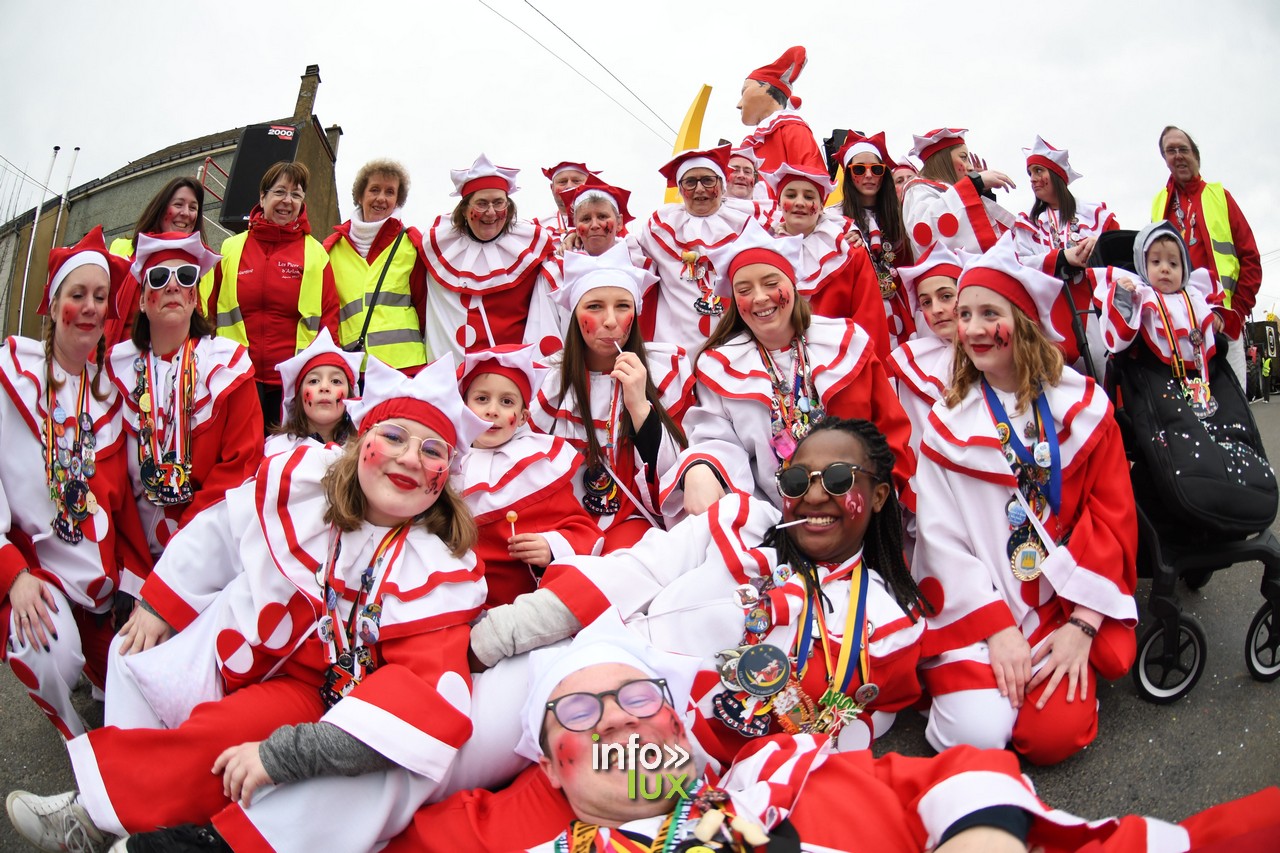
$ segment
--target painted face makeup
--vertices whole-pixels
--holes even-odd
[[[917,299],[922,313],[931,331],[941,339],[949,342],[953,340],[956,332],[956,281],[948,276],[926,276],[916,283]]]
[[[366,501],[365,519],[375,525],[390,527],[410,520],[420,515],[433,505],[445,488],[448,475],[448,459],[442,459],[428,467],[419,446],[420,441],[443,441],[439,434],[417,422],[406,418],[395,418],[382,422],[404,431],[403,446],[392,447],[379,434],[378,425],[368,430],[361,439],[359,447],[358,480]]]
[[[818,478],[813,478],[803,496],[795,499],[784,498],[782,512],[783,522],[802,521],[786,531],[793,541],[812,559],[827,562],[842,562],[858,552],[875,514],[881,509],[890,491],[889,484],[876,482],[868,473],[856,473],[850,491],[838,496],[829,495]],[[808,436],[792,456],[791,462],[814,472],[821,471],[834,462],[845,462],[868,471],[875,471],[860,438],[839,430],[821,430]]]
[[[334,428],[342,419],[345,412],[345,402],[350,390],[346,373],[339,366],[323,365],[309,371],[303,378],[300,390],[304,416],[313,432],[317,432],[327,440],[332,438]]]
[[[584,250],[590,255],[597,257],[616,243],[619,222],[617,211],[605,201],[583,201],[574,210],[575,229]]]
[[[756,340],[771,350],[780,350],[790,345],[795,333],[792,323],[794,308],[794,285],[781,269],[765,263],[743,265],[735,274],[732,285],[735,306]]]
[[[957,336],[966,353],[975,366],[992,386],[1002,391],[1017,391],[1013,338],[1014,308],[1007,298],[988,288],[980,286],[968,286],[959,293],[957,308]]]
[[[493,448],[501,446],[511,439],[518,428],[525,423],[528,417],[528,410],[519,388],[510,378],[498,374],[484,373],[473,377],[466,391],[464,402],[471,411],[491,424],[488,430],[476,439],[471,446],[479,448]]]
[[[605,286],[591,289],[583,296],[575,310],[575,315],[586,349],[587,366],[591,371],[611,372],[618,353],[618,346],[624,347],[630,336],[635,316],[635,305],[630,291],[619,287]]]
[[[509,213],[509,200],[506,193],[499,189],[486,189],[473,192],[467,203],[466,215],[469,226],[476,239],[485,242],[496,238],[502,230]]]
[[[55,319],[54,353],[66,369],[78,369],[91,355],[102,335],[110,289],[110,284],[107,272],[96,266],[85,265],[73,270],[60,285],[50,307],[50,315]]]
[[[784,186],[779,197],[779,204],[783,212],[783,223],[788,233],[793,235],[808,234],[814,230],[822,210],[822,199],[820,191],[814,184],[804,180],[792,180]]]

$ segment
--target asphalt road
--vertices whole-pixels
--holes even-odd
[[[1141,700],[1130,678],[1102,686],[1100,732],[1094,744],[1062,764],[1050,768],[1024,767],[1043,799],[1058,808],[1091,817],[1134,812],[1175,820],[1224,800],[1242,796],[1268,785],[1280,784],[1280,681],[1268,684],[1252,681],[1244,664],[1245,631],[1262,601],[1259,591],[1261,565],[1254,562],[1217,573],[1199,593],[1178,585],[1183,609],[1200,620],[1208,639],[1207,666],[1194,690],[1175,704],[1160,707]],[[6,667],[0,674],[0,795],[18,787],[52,794],[74,787],[63,743]],[[894,750],[910,755],[932,754],[923,737],[923,718],[906,711],[889,734],[877,742],[876,752]],[[1265,441],[1273,455],[1280,454],[1280,397],[1275,404],[1252,406]],[[28,850],[5,820],[0,820],[0,851]],[[101,723],[101,707],[91,701],[83,684],[79,697],[82,713],[93,723]],[[1150,582],[1139,584],[1139,598],[1144,617],[1139,633],[1147,626],[1145,606]],[[138,773],[147,773],[147,756],[139,756]]]

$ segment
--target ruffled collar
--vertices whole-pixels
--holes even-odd
[[[431,226],[424,245],[424,260],[435,280],[452,291],[479,292],[504,290],[514,286],[553,253],[551,233],[539,226],[522,220],[514,222],[507,233],[487,242],[478,241],[465,231],[457,230],[448,217],[440,216]]]

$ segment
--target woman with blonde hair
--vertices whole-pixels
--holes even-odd
[[[922,677],[934,700],[925,735],[938,750],[959,744],[1001,749],[1008,743],[1034,764],[1058,763],[1091,742],[1097,733],[1097,678],[1115,679],[1127,671],[1135,656],[1136,514],[1126,458],[1110,404],[1099,386],[1064,365],[1049,316],[1061,282],[1019,263],[1009,234],[990,251],[966,266],[960,277],[954,373],[943,402],[934,407],[924,434],[917,477],[919,506],[914,572],[937,613],[928,619]]]

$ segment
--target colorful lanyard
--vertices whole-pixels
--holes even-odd
[[[376,607],[382,596],[382,592],[391,571],[380,572],[390,550],[390,565],[394,565],[402,551],[412,523],[407,522],[388,531],[377,546],[370,564],[361,574],[359,592],[352,604],[350,613],[342,630],[332,630],[328,643],[329,663],[336,663],[341,655],[350,653],[359,648],[364,640],[357,628],[357,622],[362,610]],[[334,583],[336,576],[336,566],[341,550],[341,535],[335,527],[333,535],[334,541],[324,573],[324,602],[327,620],[335,627],[341,624],[338,608],[340,597]],[[354,674],[358,679],[362,665],[357,655],[353,661]],[[366,608],[364,603],[370,600],[375,603]]]
[[[47,390],[46,415],[44,422],[47,484],[50,490],[51,499],[57,504],[61,504],[61,490],[57,472],[70,468],[70,459],[65,466],[58,460],[57,439],[66,435],[66,414],[57,402],[53,384],[51,381]],[[79,452],[84,446],[85,432],[92,433],[92,422],[88,417],[88,384],[87,369],[82,369],[80,376],[80,383],[77,399],[77,417],[75,421],[76,438],[72,443],[73,449]],[[59,428],[63,431],[62,435],[58,435]]]
[[[679,833],[677,829],[687,823],[694,801],[682,796],[673,811],[667,814],[653,842],[647,845],[626,836],[621,830],[614,828],[602,835],[597,825],[574,820],[567,831],[557,838],[554,845],[555,853],[642,853],[670,853],[676,847]]]
[[[779,374],[768,349],[758,341],[757,348],[774,388],[773,400],[783,427],[789,429],[798,421],[806,420],[807,414],[806,408],[813,395],[811,377],[807,357],[807,344],[803,335],[796,335],[792,343],[793,361],[790,381],[784,383]]]
[[[167,406],[157,409],[157,390],[151,353],[144,358],[144,372],[145,390],[138,400],[138,405],[144,416],[152,421],[152,429],[148,441],[152,459],[158,463],[162,460],[164,450],[174,450],[177,456],[173,461],[180,464],[189,460],[190,442],[190,425],[196,380],[194,349],[197,341],[188,338],[181,349],[176,370],[178,381],[171,387]]]
[[[1196,223],[1196,217],[1193,205],[1193,201],[1190,197],[1186,197],[1186,209],[1183,208],[1183,195],[1175,189],[1174,200],[1175,214],[1178,226],[1186,246],[1196,245],[1197,241],[1195,233]]]
[[[1040,442],[1047,444],[1050,454],[1048,491],[1045,496],[1054,515],[1060,511],[1062,480],[1061,453],[1053,418],[1043,391],[1037,397],[1033,412]],[[1030,450],[1013,434],[1012,423],[997,395],[984,378],[982,382],[983,392],[990,412],[997,425],[1006,424],[1009,431],[1009,439],[1002,442],[1012,449],[1021,464],[1033,470],[1040,467]],[[1034,488],[1040,489],[1033,478],[1028,478]]]
[[[1059,219],[1056,211],[1047,207],[1045,212],[1050,224],[1050,244],[1053,249],[1062,249],[1070,247],[1070,219],[1064,227]]]
[[[825,614],[820,602],[818,590],[807,591],[801,615],[801,632],[797,639],[796,654],[797,680],[803,680],[812,651],[815,622],[823,646],[829,685],[840,693],[846,693],[852,681],[854,671],[849,662],[856,657],[862,684],[869,681],[869,660],[866,639],[867,629],[866,608],[869,583],[860,552],[843,568],[827,578],[823,583],[842,579],[847,576],[850,580],[850,592],[842,645],[837,663],[833,669],[829,633],[826,628]]]
[[[1171,361],[1174,377],[1181,382],[1186,380],[1186,370],[1184,360],[1181,356],[1180,349],[1173,322],[1161,293],[1153,289],[1156,299],[1158,311],[1170,346]],[[1206,358],[1203,335],[1199,330],[1199,324],[1190,298],[1184,288],[1181,293],[1187,307],[1191,331],[1189,338],[1196,352],[1195,363],[1203,378],[1207,378],[1204,369]],[[1195,342],[1198,337],[1199,343]]]

